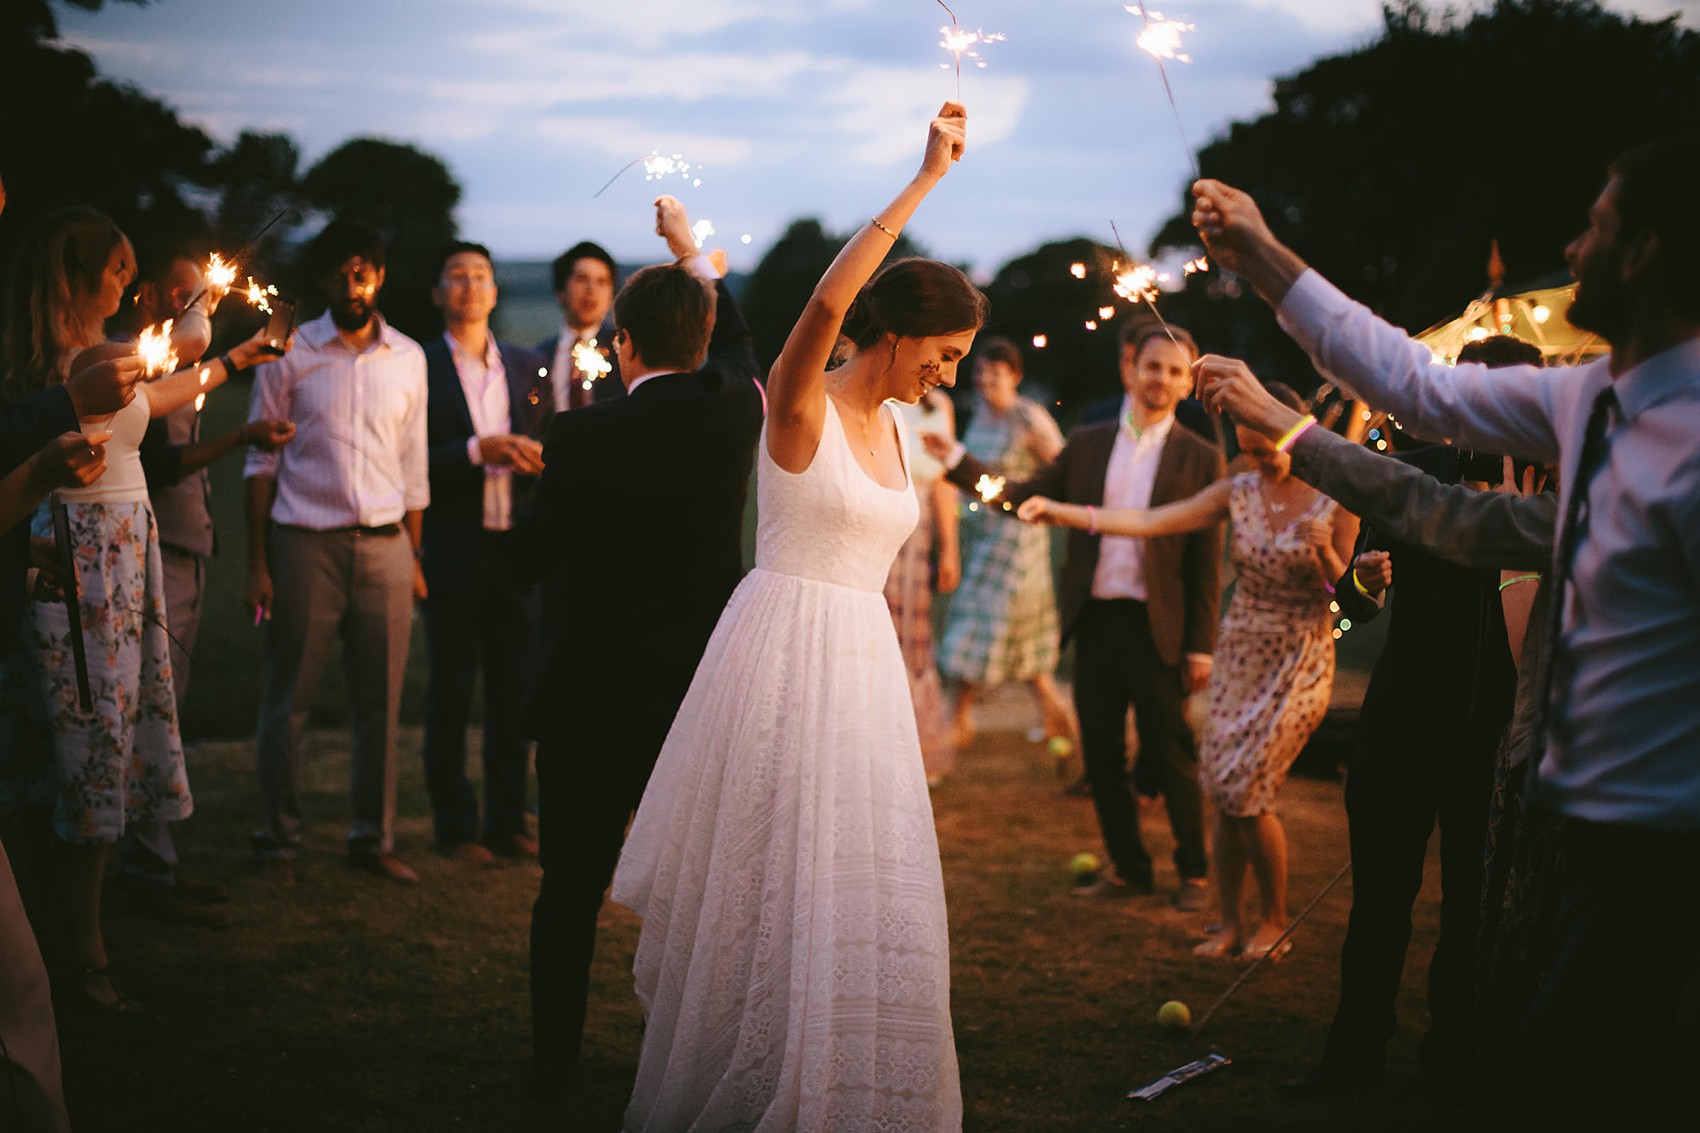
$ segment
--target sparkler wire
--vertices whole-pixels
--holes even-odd
[[[1179,114],[1178,107],[1166,70],[1162,56],[1151,53],[1157,65],[1160,77],[1173,113],[1179,135],[1181,139],[1196,180],[1201,178],[1201,173],[1192,147]],[[1134,0],[1146,30],[1150,29],[1151,21],[1143,0]]]

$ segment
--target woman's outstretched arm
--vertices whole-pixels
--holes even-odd
[[[1221,479],[1187,498],[1155,508],[1108,509],[1061,503],[1042,496],[1031,497],[1020,504],[1018,518],[1030,523],[1057,525],[1093,531],[1097,534],[1140,538],[1184,534],[1200,530],[1227,518],[1232,479]]]
[[[930,124],[925,154],[920,170],[903,190],[847,243],[823,276],[770,371],[767,443],[771,458],[786,471],[801,472],[810,464],[819,443],[825,413],[825,372],[850,304],[890,251],[893,241],[919,204],[964,151],[966,115],[962,105],[948,101]]]

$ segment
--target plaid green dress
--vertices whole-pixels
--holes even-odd
[[[1059,655],[1059,625],[1053,589],[1049,529],[1022,523],[998,504],[984,505],[970,492],[965,495],[960,531],[962,579],[950,605],[939,645],[939,667],[950,678],[979,684],[1028,679],[1053,673]],[[1043,407],[1022,397],[1010,412],[999,415],[979,401],[962,441],[968,452],[1012,482],[1028,478],[1039,465],[1022,439],[1027,431],[1022,424],[1032,414],[1056,427]]]

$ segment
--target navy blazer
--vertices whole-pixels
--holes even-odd
[[[682,700],[725,604],[743,575],[741,547],[745,501],[764,413],[753,340],[728,290],[718,282],[716,323],[701,370],[653,376],[627,396],[554,415],[545,449],[546,466],[529,510],[507,538],[513,563],[521,578],[546,578],[545,600],[553,610],[539,681],[525,715],[526,734],[538,739],[592,741],[607,734],[630,738],[634,728],[652,731],[656,751]]]
[[[614,326],[611,319],[605,319],[596,336],[598,350],[612,367],[611,371],[593,383],[590,403],[595,404],[624,397],[626,392],[619,370],[618,360],[613,349]],[[547,375],[544,380],[553,388],[553,365],[560,338],[559,333],[544,340],[537,345],[536,350],[542,357],[542,363]],[[564,410],[569,406],[557,407]]]
[[[423,516],[423,565],[429,592],[445,593],[477,586],[478,547],[483,528],[484,469],[470,460],[467,441],[475,434],[470,410],[446,340],[440,337],[424,344],[428,389],[427,411],[428,465],[431,500]],[[554,410],[552,390],[542,358],[527,348],[497,343],[508,382],[510,432],[542,441]],[[523,511],[537,480],[533,477],[514,475],[512,513],[517,518]]]

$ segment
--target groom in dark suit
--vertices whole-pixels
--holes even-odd
[[[509,538],[517,569],[546,581],[558,613],[525,721],[537,748],[543,878],[532,921],[533,1092],[550,1096],[566,1090],[579,1060],[597,917],[629,822],[712,630],[742,574],[741,535],[746,492],[764,411],[752,338],[727,289],[694,246],[684,209],[670,196],[657,200],[657,229],[680,262],[635,272],[616,297],[614,343],[627,396],[555,415],[544,451],[545,468],[530,509]]]
[[[1134,709],[1142,762],[1152,760],[1177,846],[1174,860],[1181,881],[1175,903],[1189,912],[1208,903],[1206,850],[1195,741],[1184,715],[1185,696],[1204,686],[1209,672],[1220,599],[1221,526],[1217,524],[1198,533],[1141,540],[1103,537],[1088,531],[1071,531],[1057,592],[1063,639],[1076,641],[1075,700],[1087,777],[1114,873],[1091,891],[1115,895],[1150,893],[1154,866],[1139,834],[1138,809],[1129,780],[1125,722],[1130,703]],[[1000,498],[1013,508],[1032,495],[1097,507],[1153,507],[1189,497],[1225,474],[1222,452],[1197,434],[1175,424],[1175,408],[1191,387],[1196,347],[1183,329],[1133,324],[1122,333],[1120,372],[1125,394],[1117,420],[1076,428],[1056,459],[1025,482],[1006,485]],[[952,484],[972,493],[986,468],[964,453],[947,474]]]
[[[423,516],[422,562],[428,594],[423,611],[430,659],[423,760],[439,852],[470,865],[490,865],[496,854],[535,858],[536,846],[524,827],[529,744],[519,724],[537,655],[540,603],[537,585],[519,581],[502,551],[501,535],[524,508],[542,466],[542,436],[553,411],[553,395],[536,352],[497,342],[488,325],[498,294],[488,249],[463,241],[445,250],[433,296],[447,325],[444,336],[426,343],[428,462],[432,502]],[[466,773],[466,735],[475,674],[481,662],[484,676],[484,817]]]

